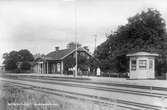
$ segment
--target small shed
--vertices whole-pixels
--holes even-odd
[[[155,77],[155,57],[160,55],[155,53],[141,52],[137,52],[132,54],[128,54],[126,55],[130,58],[129,63],[129,78],[132,79],[154,79]]]

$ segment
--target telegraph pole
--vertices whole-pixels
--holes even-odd
[[[77,72],[78,64],[78,58],[77,53],[78,55],[77,48],[78,48],[77,45],[78,41],[77,43],[77,34],[78,36],[77,29],[77,5],[75,0],[74,5],[74,9],[75,23],[75,28],[74,26],[75,30],[75,37],[76,49],[76,53],[75,51],[76,57],[76,64],[74,77],[77,77],[78,70]]]
[[[78,48],[77,45],[78,44],[77,37],[78,36],[77,29],[77,0],[63,0],[69,2],[71,2],[69,1],[73,2],[74,6],[74,33],[76,46],[75,49],[76,59],[75,63],[76,61],[75,69],[75,73],[73,74],[75,78],[76,76],[77,78],[77,72],[78,64],[77,60],[78,60],[77,52],[78,54],[77,49]]]
[[[94,39],[95,41],[94,40],[95,44],[94,50],[96,50],[96,45],[97,39],[97,35],[95,33],[94,37],[96,38]]]

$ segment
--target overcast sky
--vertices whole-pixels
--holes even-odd
[[[95,43],[94,40],[94,36],[97,35],[97,45],[106,40],[105,33],[109,33],[114,30],[119,26],[127,23],[127,18],[134,15],[142,10],[149,8],[154,8],[161,12],[163,18],[167,21],[167,0],[74,0],[76,1],[68,0],[0,0],[0,48],[1,46],[0,54],[0,58],[2,63],[2,53],[13,51],[11,50],[29,49],[33,54],[38,53],[42,53],[47,54],[48,52],[53,51],[55,46],[59,46],[61,49],[65,48],[67,43],[71,41],[75,41],[75,22],[77,25],[77,38],[81,44],[90,48],[92,53],[94,48]],[[75,6],[77,11],[75,14]]]

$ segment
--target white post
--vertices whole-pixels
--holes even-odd
[[[76,62],[75,73],[75,77],[77,77],[77,66],[78,68],[77,59],[78,59],[77,56],[77,45],[76,48]]]
[[[42,75],[44,73],[43,70],[43,63],[41,63],[42,66],[41,71]]]
[[[49,67],[48,62],[47,63],[47,74],[49,73],[49,69],[48,71]]]
[[[130,57],[129,62],[129,72],[131,73],[132,66],[131,68],[132,65],[131,62],[132,59]],[[130,76],[129,77],[130,79]]]
[[[153,71],[152,69],[153,73],[153,78],[155,78],[155,56],[152,61],[153,65],[152,63],[152,67]]]
[[[43,61],[43,74],[45,74],[45,63]]]
[[[46,63],[44,63],[44,72],[46,75]]]
[[[63,60],[61,63],[61,73],[63,76],[63,71],[64,69],[63,64]]]

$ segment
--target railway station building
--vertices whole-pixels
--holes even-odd
[[[76,48],[69,48],[60,50],[59,47],[55,47],[55,51],[53,51],[49,53],[44,57],[43,58],[39,58],[36,60],[36,64],[35,64],[33,69],[35,73],[50,74],[68,74],[69,71],[72,75],[73,73],[71,72],[74,72],[75,68],[75,64],[73,67],[67,68],[66,67],[65,62],[67,62],[67,59],[72,58],[70,59],[75,59],[73,61],[74,64],[75,63],[76,53],[76,49],[77,51],[77,54],[79,54],[86,57],[86,58],[88,61],[90,57],[93,57],[86,49],[82,47],[78,47],[77,49]],[[90,69],[89,65],[85,65],[84,68],[86,68],[86,71],[89,72],[90,70]],[[72,63],[72,62],[68,62],[68,63]],[[79,68],[78,71],[80,71]],[[73,60],[71,60],[69,60],[71,61]]]

